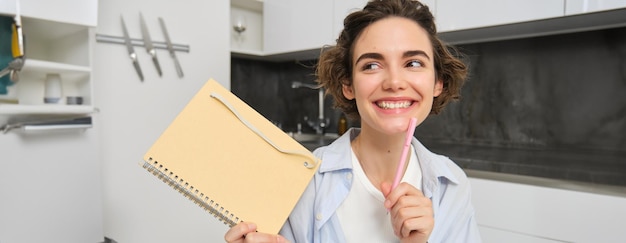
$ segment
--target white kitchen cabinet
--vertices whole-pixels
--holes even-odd
[[[527,1],[507,0],[494,1],[486,0],[422,0],[424,4],[428,5],[435,18],[439,33],[448,43],[457,44],[523,38],[604,28],[624,25],[624,19],[619,12],[606,10],[626,10],[626,0],[531,0]],[[262,47],[260,52],[253,48],[245,56],[270,60],[314,59],[318,57],[320,49],[326,45],[333,45],[343,27],[343,20],[350,13],[363,7],[368,0],[329,0],[315,1],[293,0],[264,0],[263,5],[262,18],[263,22],[262,39]],[[573,18],[589,12],[597,13],[584,18]],[[234,55],[241,52],[235,45],[231,45]]]
[[[64,115],[85,115],[94,112],[92,91],[91,62],[91,57],[93,42],[93,27],[59,22],[27,17],[22,17],[22,27],[25,38],[25,62],[20,75],[20,80],[11,87],[18,104],[0,104],[0,126],[13,117],[24,116],[36,116],[47,115],[51,116]],[[62,81],[62,100],[57,104],[45,104],[43,99],[44,95],[44,80],[48,73],[59,73]],[[82,97],[83,103],[79,105],[66,104],[65,97],[76,96]]]
[[[609,10],[617,9],[622,8],[626,8],[626,0],[566,0],[565,5],[565,15],[570,15],[588,13]]]
[[[0,126],[11,122],[30,121],[35,116],[43,120],[58,116],[85,116],[95,111],[94,107],[91,63],[94,38],[93,28],[97,25],[97,0],[62,0],[56,1],[22,0],[18,3],[14,0],[0,0],[4,4],[0,11],[4,16],[14,16],[18,8],[21,14],[22,28],[24,36],[25,62],[20,74],[20,80],[10,87],[10,93],[3,98],[12,101],[0,103]],[[43,99],[44,95],[44,81],[47,74],[59,74],[61,79],[61,101],[57,104],[45,104]],[[66,97],[82,97],[82,104],[66,104]]]
[[[263,27],[264,18],[263,13],[263,2],[255,0],[230,0],[230,21],[229,25],[230,35],[230,44],[231,56],[243,58],[252,58],[264,56],[263,47],[264,30]],[[237,30],[239,26],[239,31]]]
[[[333,0],[320,0],[316,1],[294,0],[265,0],[263,4],[263,27],[264,31],[263,46],[263,50],[266,55],[271,55],[283,53],[305,51],[305,50],[318,49],[325,45],[333,43],[335,34],[333,30]]]
[[[9,132],[5,134],[0,133],[0,165],[6,173],[0,173],[0,242],[103,242],[103,230],[101,165],[99,161],[99,134],[90,130],[43,131],[30,133]],[[94,111],[92,89],[92,58],[94,38],[93,28],[97,25],[97,0],[19,0],[25,44],[25,62],[20,74],[20,80],[11,87],[11,98],[15,98],[17,103],[0,103],[0,126],[10,123],[26,121],[39,122],[70,116],[86,116]],[[48,73],[57,73],[61,76],[62,98],[61,104],[44,104],[44,79]],[[0,15],[14,16],[18,8],[15,0],[0,0]],[[65,105],[66,96],[83,96],[83,105]]]
[[[233,55],[240,55],[244,56],[249,55],[263,55],[263,21],[262,6],[257,8],[253,7],[249,7],[249,5],[236,5],[231,2],[230,15],[230,41],[231,51]],[[236,31],[235,26],[239,25],[246,28],[240,32]]]
[[[564,0],[529,0],[525,1],[509,0],[501,0],[497,1],[485,0],[476,0],[472,1],[462,0],[436,0],[436,11],[435,15],[438,22],[438,30],[441,32],[452,31],[493,26],[552,18],[558,17],[562,17],[564,12]]]
[[[327,45],[334,45],[337,38],[340,32],[343,28],[343,21],[346,16],[352,12],[363,8],[369,0],[331,0],[313,1],[291,0],[265,0],[263,3],[263,55],[268,56],[274,56],[286,53],[290,53],[308,51],[305,55],[311,58],[316,58],[319,52],[310,50],[318,50]],[[435,4],[435,0],[429,0],[424,2],[430,6],[433,11]],[[282,55],[286,58],[294,56]]]
[[[22,16],[66,23],[79,24],[77,25],[97,26],[97,14],[98,0],[58,0],[52,1],[40,0],[0,0],[0,14],[11,15],[15,15],[18,4],[16,3],[19,1],[19,8]]]
[[[16,0],[0,0],[0,14],[5,15],[14,15],[16,11]]]
[[[339,35],[340,32],[343,28],[343,22],[346,16],[355,11],[360,10],[367,4],[368,0],[334,0],[334,9],[333,32],[333,45],[335,40]],[[436,7],[436,0],[422,0],[421,2],[429,7],[430,10],[434,15]]]
[[[541,178],[500,173],[466,170],[472,189],[472,203],[475,209],[476,220],[480,231],[483,242],[527,243],[586,242],[623,242],[626,237],[626,233],[623,229],[622,219],[615,219],[626,215],[626,191],[622,187],[602,185],[598,184],[573,182],[564,180]],[[593,213],[585,213],[584,220],[580,219],[581,209],[593,208]]]
[[[246,31],[239,34],[231,29],[231,52],[233,56],[274,60],[281,60],[309,58],[317,58],[319,54],[319,49],[327,45],[334,45],[337,37],[343,28],[343,20],[351,12],[362,9],[369,0],[327,0],[317,1],[287,0],[264,0],[261,12],[256,10],[257,2],[246,0],[232,0],[231,5],[231,28],[238,18],[244,17],[247,25]],[[428,5],[434,14],[436,7],[436,0],[425,0],[424,3]],[[262,22],[262,26],[256,26]]]
[[[429,9],[433,15],[437,12],[436,11],[437,3],[436,5],[437,0],[423,0],[419,1],[421,2],[429,7]]]
[[[346,16],[355,11],[362,9],[369,0],[335,0],[333,10],[334,17],[333,24],[333,44],[335,44],[334,40],[339,36],[339,32],[343,30],[343,22]]]

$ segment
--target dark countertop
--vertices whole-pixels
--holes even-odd
[[[626,186],[626,152],[577,149],[520,148],[507,148],[482,145],[460,144],[431,141],[422,141],[426,147],[432,151],[449,157],[462,168],[469,170],[493,172],[537,177],[566,180],[596,184],[620,186]]]
[[[486,145],[465,144],[427,140],[421,142],[432,151],[449,157],[464,170],[469,171],[468,176],[508,181],[512,178],[521,178],[525,176],[535,179],[523,179],[524,183],[540,181],[540,185],[549,184],[554,187],[555,181],[548,183],[544,180],[554,179],[558,185],[573,185],[577,188],[587,188],[601,185],[610,188],[615,187],[626,190],[626,152],[577,149],[520,148],[510,147],[498,147]],[[306,148],[312,151],[333,141],[332,140],[320,142],[315,141],[301,142]]]
[[[465,169],[466,175],[470,178],[482,179],[496,181],[542,187],[589,193],[613,196],[626,198],[626,187],[622,186],[608,185],[568,180],[537,177],[504,173]]]

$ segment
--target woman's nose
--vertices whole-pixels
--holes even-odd
[[[387,70],[387,74],[386,74],[382,84],[384,90],[389,90],[393,91],[398,90],[402,90],[407,88],[408,82],[403,78],[402,74],[401,69],[397,68],[388,68]]]

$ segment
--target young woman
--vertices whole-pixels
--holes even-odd
[[[428,8],[417,1],[403,0],[376,0],[370,2],[361,10],[347,16],[344,22],[344,29],[337,40],[337,45],[323,52],[320,58],[317,71],[319,82],[334,98],[336,107],[341,108],[351,119],[360,119],[361,129],[353,128],[330,145],[318,149],[313,153],[323,160],[321,166],[278,235],[257,232],[253,222],[244,222],[230,229],[225,236],[226,242],[468,242],[481,242],[470,198],[470,185],[464,172],[448,158],[430,152],[414,137],[403,170],[402,183],[392,189],[410,119],[416,117],[418,126],[431,114],[438,114],[450,100],[457,99],[467,72],[466,66],[450,52],[451,48],[446,46],[438,39],[433,17]]]

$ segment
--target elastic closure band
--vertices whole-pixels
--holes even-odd
[[[251,124],[243,117],[242,117],[232,105],[220,95],[217,93],[211,93],[211,97],[219,101],[231,111],[243,124],[260,137],[266,142],[278,151],[285,154],[298,155],[306,158],[310,158],[307,153],[300,151],[288,150],[284,150],[274,143],[255,127]],[[317,167],[317,160],[313,160],[313,164],[306,161],[304,162],[304,166],[310,169]]]

